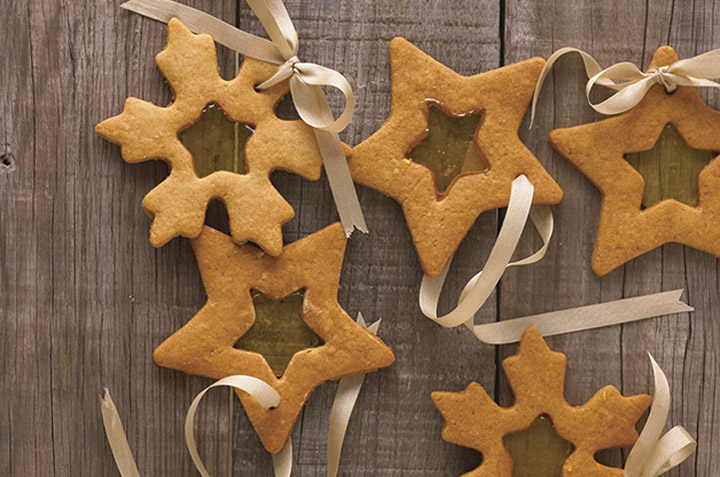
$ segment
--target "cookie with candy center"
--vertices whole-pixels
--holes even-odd
[[[669,242],[680,243],[720,257],[720,162],[716,153],[720,150],[720,113],[707,106],[694,87],[679,86],[673,93],[667,93],[662,85],[657,84],[651,87],[643,99],[632,109],[618,116],[578,126],[550,131],[549,140],[553,147],[581,171],[601,192],[602,200],[596,241],[592,258],[592,268],[597,275],[604,275],[636,257]],[[663,191],[667,185],[660,183],[676,181],[678,176],[693,174],[691,192],[685,190],[674,198]],[[651,67],[663,67],[679,60],[672,47],[664,46],[655,53]],[[663,147],[664,143],[676,143],[670,153],[661,153],[649,167],[642,165],[643,155]]]
[[[206,34],[195,35],[175,18],[168,23],[168,44],[156,57],[156,62],[172,89],[173,101],[165,108],[136,98],[128,98],[122,113],[99,123],[95,129],[103,138],[120,145],[123,159],[131,164],[160,158],[170,166],[170,175],[147,194],[143,201],[143,208],[153,219],[150,235],[152,245],[160,247],[176,236],[197,237],[202,233],[207,205],[213,199],[220,199],[227,208],[232,237],[238,243],[252,241],[274,256],[282,252],[281,225],[293,217],[294,211],[271,184],[268,174],[277,169],[289,171],[314,181],[320,177],[322,161],[312,129],[301,120],[288,121],[279,119],[275,113],[276,106],[289,89],[288,80],[263,91],[256,90],[256,86],[272,76],[278,66],[246,57],[236,77],[228,81],[220,77],[213,38]],[[223,121],[205,121],[211,115],[226,119],[227,126],[219,124],[217,130],[209,129],[204,123],[217,124]],[[229,129],[232,141],[222,141],[222,128]]]
[[[392,89],[391,114],[378,131],[352,149],[349,165],[355,182],[385,193],[400,203],[424,272],[431,277],[439,275],[481,212],[508,206],[512,181],[524,173],[535,187],[534,204],[555,204],[561,200],[563,192],[519,138],[518,131],[544,62],[542,58],[535,58],[469,77],[460,75],[435,60],[402,38],[395,38],[389,43]]]
[[[599,450],[633,445],[638,438],[635,423],[649,406],[652,399],[647,395],[624,397],[614,386],[607,386],[598,391],[588,402],[580,406],[571,406],[564,398],[566,362],[565,355],[550,350],[537,329],[529,327],[522,336],[518,353],[503,360],[503,368],[515,396],[515,403],[509,408],[498,406],[478,383],[472,383],[462,392],[433,392],[431,398],[445,420],[442,436],[446,441],[474,449],[482,453],[483,461],[480,467],[464,475],[468,477],[511,477],[515,475],[555,475],[565,477],[623,477],[623,469],[607,467],[597,462],[594,456]],[[533,474],[515,473],[519,469],[526,469],[533,468]]]
[[[266,254],[252,244],[236,245],[229,236],[208,227],[192,243],[208,298],[206,304],[188,323],[157,347],[153,357],[159,365],[193,374],[217,379],[238,374],[253,376],[270,384],[280,395],[280,405],[265,411],[254,399],[241,392],[237,393],[266,450],[275,453],[281,450],[292,430],[297,417],[315,387],[325,381],[373,371],[390,365],[394,359],[392,351],[377,337],[350,318],[336,301],[346,240],[342,224],[336,223],[285,247],[283,253],[276,257]]]

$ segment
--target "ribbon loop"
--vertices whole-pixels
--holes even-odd
[[[449,263],[438,277],[423,276],[419,297],[419,305],[424,315],[443,327],[465,326],[481,341],[488,344],[505,344],[519,341],[524,331],[531,326],[536,327],[543,336],[547,336],[595,328],[639,320],[662,315],[692,311],[693,309],[680,300],[683,289],[546,313],[479,325],[474,325],[474,315],[483,305],[497,285],[505,270],[510,267],[532,264],[542,259],[547,251],[554,227],[553,215],[549,206],[532,206],[534,188],[525,176],[521,175],[513,181],[507,212],[495,244],[482,271],[473,276],[462,290],[456,308],[442,317],[437,316],[437,305],[450,265]],[[514,262],[510,262],[529,217],[543,240],[543,246],[530,256]]]
[[[683,427],[677,425],[660,438],[662,431],[666,423],[670,407],[670,391],[668,381],[664,373],[650,353],[648,355],[653,368],[654,384],[654,391],[652,407],[647,421],[636,443],[633,447],[627,459],[624,473],[625,477],[656,477],[675,467],[688,458],[695,450],[697,446],[696,442]]]
[[[120,7],[165,23],[175,16],[194,32],[210,34],[216,42],[246,56],[269,62],[279,66],[274,74],[257,87],[261,90],[269,88],[289,78],[291,95],[298,114],[302,120],[317,132],[321,131],[333,135],[316,141],[340,218],[348,237],[356,227],[363,232],[368,231],[340,140],[337,134],[346,128],[353,116],[354,96],[351,86],[345,77],[335,70],[312,63],[304,63],[297,57],[299,45],[297,33],[282,0],[247,0],[248,4],[260,20],[271,41],[240,30],[208,14],[170,0],[129,0]],[[337,88],[345,97],[345,106],[339,117],[335,119],[321,86]]]
[[[280,401],[280,395],[272,386],[257,378],[244,375],[236,375],[220,379],[203,390],[194,399],[187,413],[185,424],[185,434],[188,450],[195,466],[202,477],[210,477],[200,457],[197,449],[194,434],[194,419],[199,403],[208,391],[216,387],[231,387],[246,392],[258,402],[264,410],[279,405]],[[289,453],[281,451],[281,455],[290,462],[276,462],[276,458],[273,459],[276,470],[276,477],[289,477],[292,464],[292,454],[291,449]],[[289,445],[287,443],[283,450]]]
[[[568,53],[577,53],[582,57],[586,73],[589,79],[586,85],[586,98],[589,105],[599,113],[607,115],[619,114],[629,110],[641,101],[651,86],[657,83],[663,85],[667,93],[671,93],[679,86],[704,87],[720,88],[720,84],[710,80],[720,77],[720,49],[710,51],[700,55],[657,68],[653,67],[643,74],[634,64],[627,62],[618,63],[603,70],[592,56],[578,49],[567,47],[558,50],[549,57],[538,79],[532,102],[530,128],[533,125],[539,93],[546,78],[554,64],[560,57]],[[618,91],[603,102],[594,105],[590,99],[590,93],[595,84]]]

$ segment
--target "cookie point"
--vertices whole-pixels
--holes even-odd
[[[521,339],[521,343],[525,341],[536,341],[540,340],[544,341],[542,335],[537,328],[531,326],[524,331]]]
[[[520,342],[517,356],[521,355],[525,351],[532,353],[537,352],[545,353],[549,352],[554,353],[550,349],[541,333],[535,327],[530,327],[524,332]]]
[[[186,27],[182,21],[175,17],[172,17],[168,23],[168,34],[176,32],[185,32],[190,33],[190,30]]]
[[[390,40],[389,46],[390,50],[401,48],[405,46],[411,45],[411,44],[408,40],[403,37],[397,36]]]
[[[651,63],[651,67],[660,67],[669,65],[678,61],[679,60],[678,56],[673,48],[669,46],[665,45],[657,49],[654,55]]]
[[[347,235],[345,234],[345,230],[341,222],[336,222],[320,230],[320,232],[325,232],[329,235],[335,236],[339,241],[341,238],[344,243],[347,239]]]

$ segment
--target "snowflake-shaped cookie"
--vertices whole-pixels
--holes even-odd
[[[636,422],[649,406],[652,399],[647,395],[625,397],[613,386],[604,387],[582,406],[573,407],[564,399],[566,359],[565,355],[550,350],[536,328],[529,328],[523,335],[517,355],[509,357],[503,361],[503,368],[515,395],[515,404],[508,408],[499,407],[478,383],[471,383],[463,392],[433,392],[432,399],[446,421],[441,435],[446,441],[478,450],[483,454],[482,466],[464,475],[475,477],[512,477],[513,465],[511,456],[503,445],[503,437],[529,428],[538,417],[545,415],[550,417],[558,435],[574,446],[574,450],[562,465],[562,477],[622,477],[623,469],[607,467],[597,462],[594,456],[599,450],[633,445],[638,437],[635,427]]]
[[[257,91],[254,87],[274,74],[276,66],[246,57],[237,76],[228,82],[220,77],[213,38],[205,34],[195,35],[175,18],[168,23],[168,42],[166,48],[156,56],[156,63],[173,90],[174,99],[166,108],[135,98],[127,98],[123,113],[99,123],[95,129],[102,137],[121,146],[123,159],[130,164],[160,158],[169,164],[170,174],[164,181],[148,193],[143,201],[143,208],[153,220],[150,235],[152,245],[160,247],[176,236],[197,237],[202,231],[208,202],[214,198],[223,201],[227,209],[232,237],[238,243],[253,241],[273,256],[282,253],[281,225],[294,217],[293,209],[274,188],[268,177],[273,170],[280,169],[296,173],[309,180],[317,180],[320,176],[322,162],[312,129],[300,120],[288,121],[279,119],[273,110],[289,89],[287,80],[264,91]],[[205,177],[198,177],[192,155],[178,138],[178,133],[196,123],[208,105],[218,105],[229,120],[251,126],[254,131],[245,145],[245,174],[224,171],[213,172]]]

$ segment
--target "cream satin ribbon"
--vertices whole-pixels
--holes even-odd
[[[208,34],[217,42],[243,55],[278,65],[275,74],[259,85],[258,89],[266,89],[290,77],[290,90],[294,105],[301,119],[313,129],[340,219],[348,237],[355,228],[367,233],[367,228],[338,134],[349,124],[353,114],[354,96],[350,85],[346,78],[336,71],[313,63],[301,62],[297,56],[299,43],[297,33],[281,0],[246,0],[261,21],[271,41],[240,30],[204,12],[167,0],[130,0],[120,7],[165,23],[176,17],[194,32]],[[345,109],[338,118],[334,118],[322,86],[337,88],[345,96]]]
[[[667,420],[670,406],[670,393],[668,381],[665,375],[650,353],[648,353],[653,368],[654,380],[654,391],[653,402],[648,419],[638,440],[632,449],[627,459],[624,473],[625,477],[656,477],[675,467],[688,458],[696,449],[697,443],[682,426],[676,426],[661,437],[662,431]]]
[[[554,228],[553,216],[548,206],[532,206],[534,187],[525,176],[521,175],[513,181],[507,212],[497,239],[484,268],[467,283],[461,293],[456,308],[442,317],[437,316],[437,306],[450,266],[450,262],[438,277],[423,276],[419,297],[420,308],[425,316],[444,327],[467,326],[479,340],[489,344],[505,344],[518,341],[529,326],[534,326],[545,336],[584,330],[618,324],[669,314],[693,311],[692,307],[680,301],[683,289],[631,298],[480,325],[474,325],[474,315],[483,305],[497,285],[507,267],[533,264],[544,257]],[[529,215],[543,240],[543,246],[535,253],[521,260],[509,263],[527,222]]]
[[[652,67],[646,72],[642,72],[631,62],[620,62],[603,70],[592,56],[578,49],[567,47],[558,50],[549,57],[539,77],[535,90],[532,104],[530,128],[533,124],[538,96],[545,79],[555,62],[562,56],[568,53],[577,53],[582,57],[586,73],[589,79],[586,85],[586,96],[589,105],[601,114],[610,115],[622,113],[632,108],[640,102],[650,88],[655,84],[662,84],[668,93],[674,91],[677,86],[707,87],[720,88],[720,84],[709,80],[720,77],[720,49],[713,50],[689,59],[680,60],[672,64],[658,68]],[[597,104],[591,103],[590,92],[596,84],[618,91],[609,98]]]
[[[122,477],[139,477],[139,473],[134,459],[130,450],[126,435],[116,407],[107,388],[105,388],[103,397],[101,395],[101,409],[104,427],[117,467]]]
[[[244,375],[236,375],[220,379],[200,392],[194,399],[187,413],[185,425],[186,444],[194,464],[202,477],[210,477],[199,455],[194,434],[194,422],[197,409],[201,401],[208,391],[216,387],[231,387],[245,392],[252,396],[265,410],[280,404],[280,395],[270,385],[259,379]],[[335,477],[338,471],[342,448],[347,428],[364,380],[365,373],[342,378],[339,382],[330,415],[327,449],[327,477]],[[139,477],[137,466],[133,457],[117,410],[107,389],[101,400],[102,415],[107,437],[121,477]],[[290,477],[292,469],[292,442],[289,438],[281,451],[272,455],[274,473],[275,477]],[[377,334],[381,319],[368,326],[360,313],[358,313],[357,323],[373,334]]]

